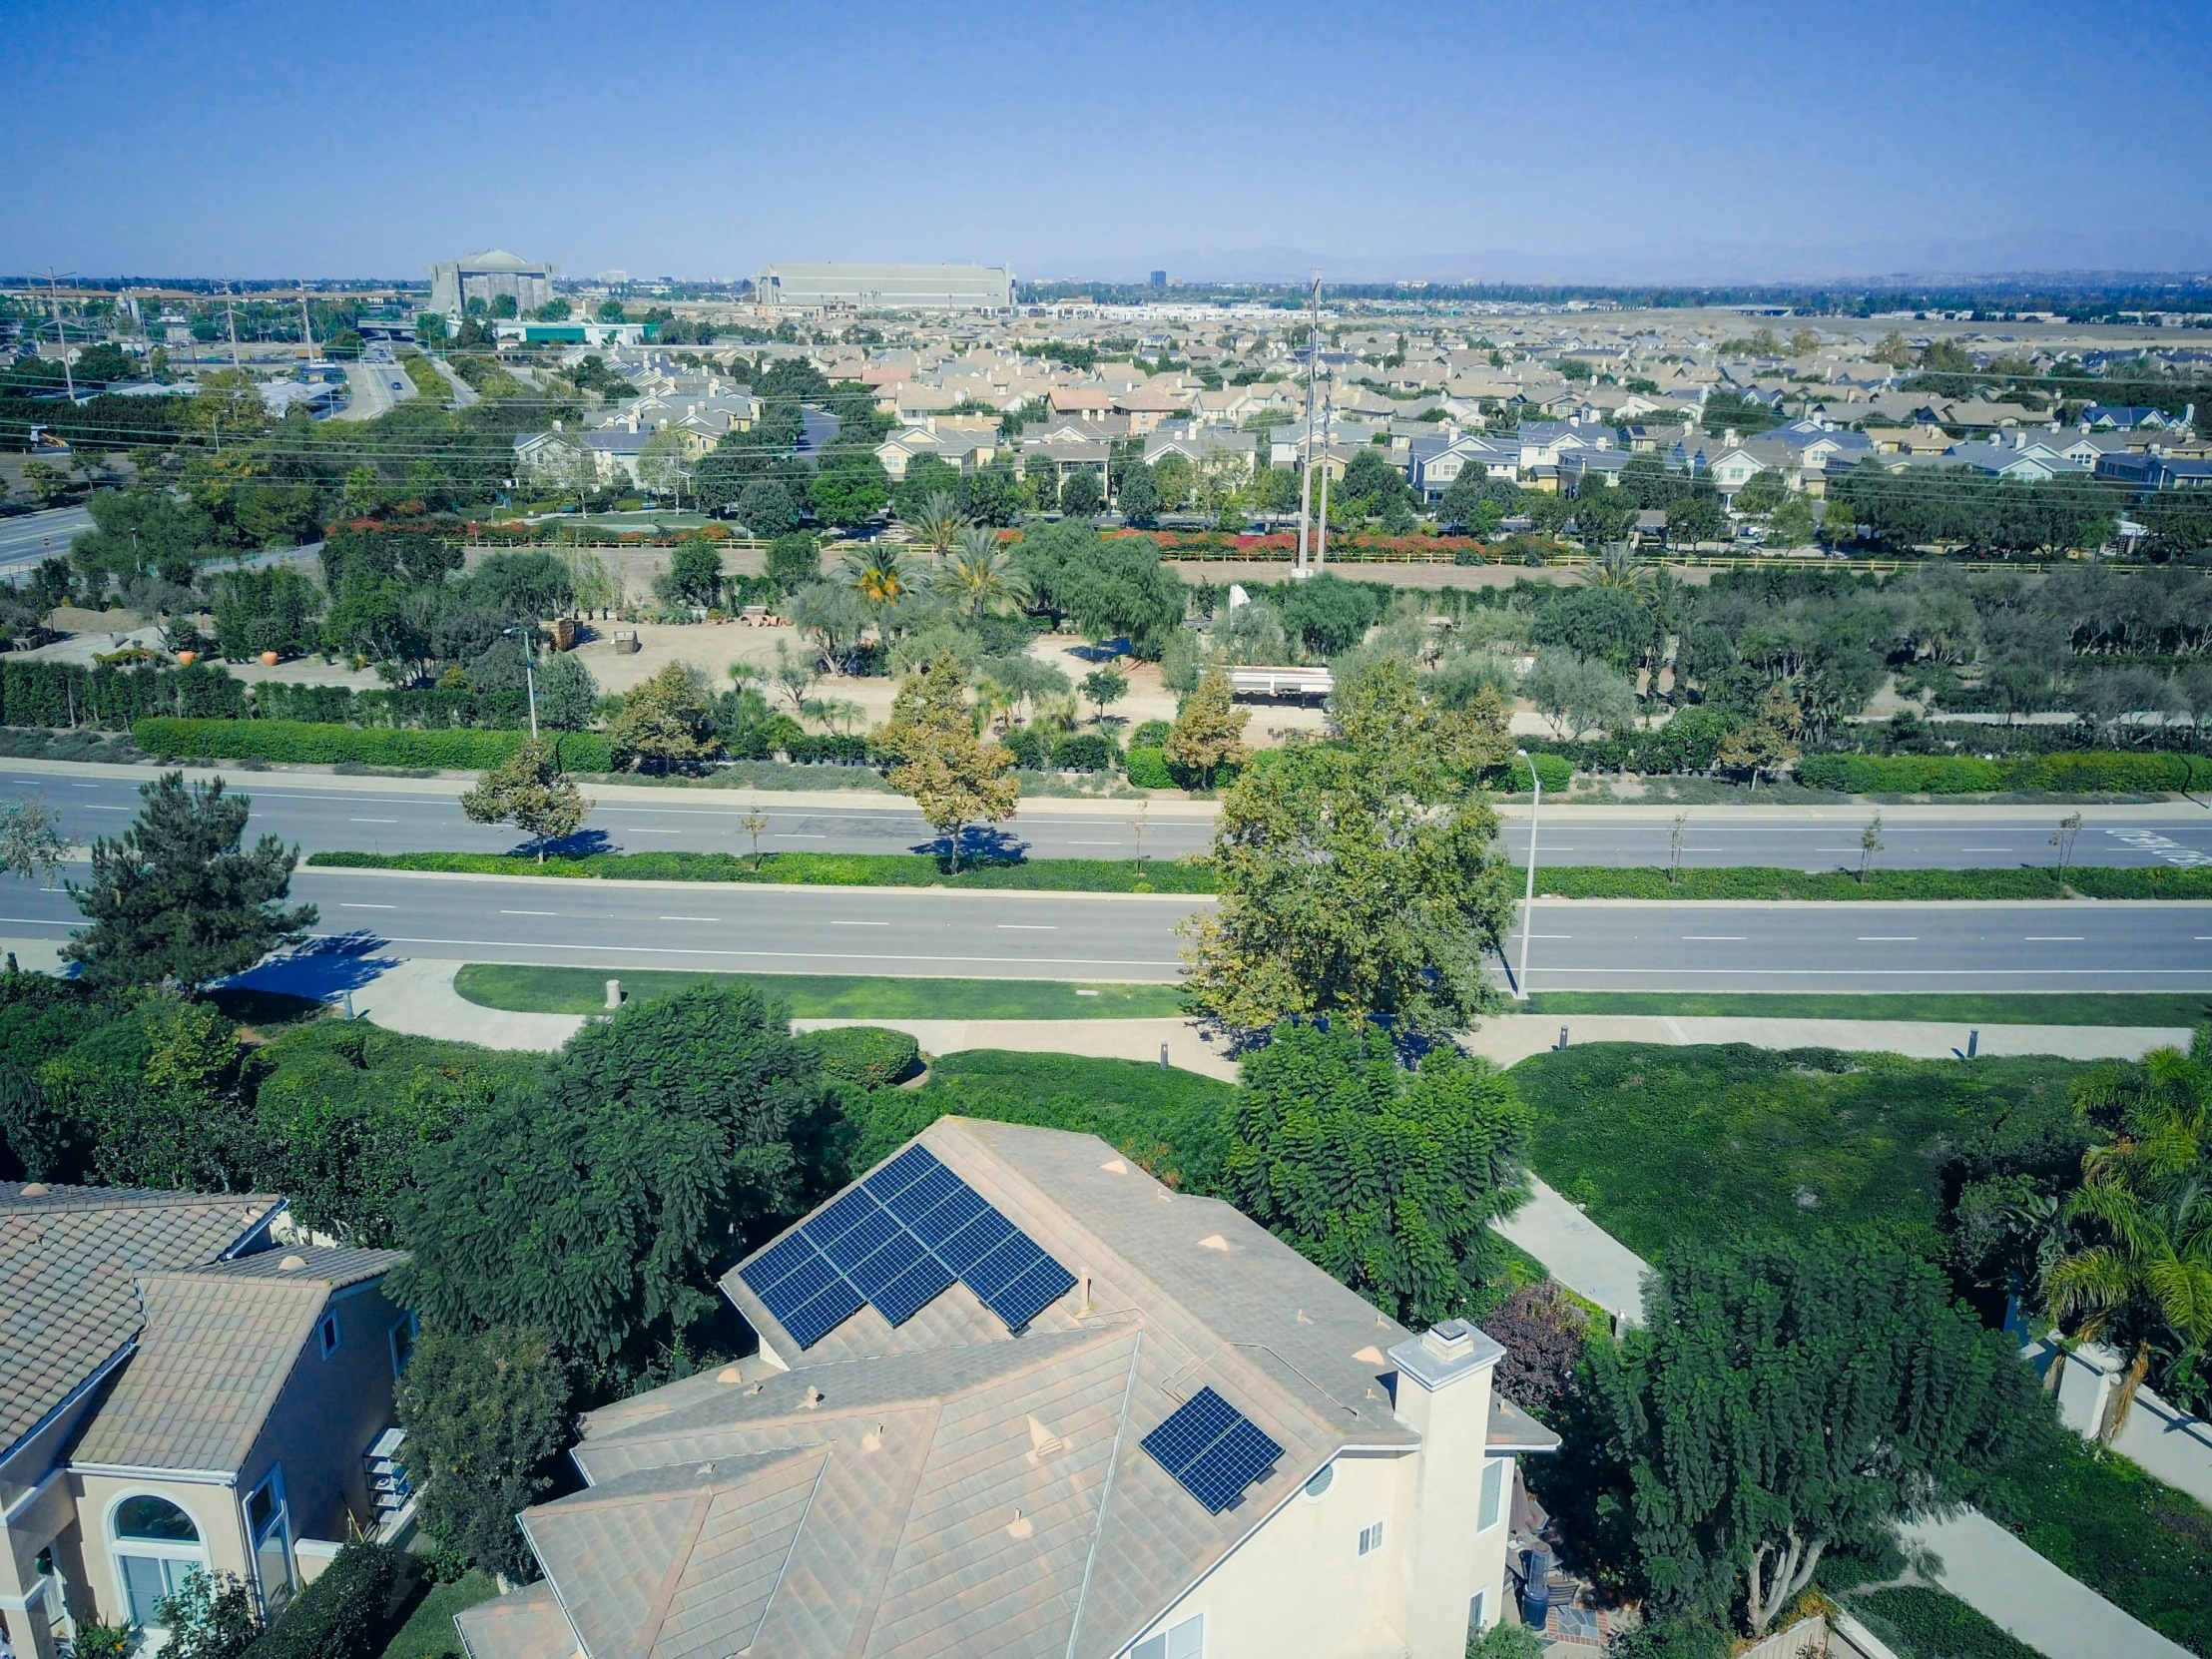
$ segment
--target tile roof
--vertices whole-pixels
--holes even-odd
[[[1017,1339],[957,1283],[897,1330],[866,1308],[803,1355],[734,1274],[724,1290],[794,1370],[749,1360],[589,1414],[575,1457],[591,1488],[525,1514],[525,1527],[592,1659],[701,1659],[709,1653],[885,1656],[1073,1654],[1108,1659],[1343,1447],[1412,1448],[1418,1437],[1395,1416],[1382,1383],[1387,1350],[1409,1334],[1226,1204],[1171,1191],[1095,1137],[947,1117],[918,1139],[1080,1280]],[[1285,1449],[1276,1467],[1231,1508],[1211,1514],[1138,1446],[1143,1436],[1210,1384]],[[523,1649],[477,1644],[476,1659],[523,1659]]]
[[[5,1453],[136,1337],[144,1320],[135,1278],[213,1262],[268,1222],[281,1201],[266,1195],[209,1195],[0,1182],[0,1455]]]
[[[460,1612],[453,1621],[472,1659],[573,1659],[579,1652],[577,1640],[549,1583],[542,1581]]]
[[[395,1251],[304,1249],[261,1252],[250,1258],[182,1273],[149,1275],[138,1281],[147,1319],[137,1353],[71,1452],[74,1463],[232,1471],[241,1467],[334,1290],[380,1276],[405,1258]]]

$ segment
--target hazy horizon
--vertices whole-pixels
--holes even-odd
[[[163,9],[22,0],[0,50],[14,74],[0,126],[17,166],[0,270],[194,277],[417,277],[429,263],[499,246],[565,271],[735,279],[774,260],[967,261],[1008,265],[1024,278],[1132,279],[1158,268],[1193,280],[1439,280],[1717,283],[2067,272],[2212,271],[2212,182],[2191,162],[2212,135],[2212,16],[2175,3],[1853,7],[1850,25],[1723,0],[1645,16],[1570,0],[1538,14],[1486,4],[1440,13],[1312,6],[1188,9],[1142,0],[1093,16],[976,5],[930,12],[835,4],[784,17],[683,0],[649,8],[391,5],[376,12],[251,4]]]

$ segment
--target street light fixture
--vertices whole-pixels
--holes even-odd
[[[535,628],[510,627],[501,631],[507,635],[520,636],[524,648],[526,683],[531,738],[534,743],[538,738],[538,725],[535,704],[532,644]]]
[[[1516,749],[1516,758],[1527,764],[1530,772],[1533,795],[1529,831],[1527,870],[1518,965],[1515,986],[1516,1000],[1528,1001],[1527,968],[1529,936],[1531,932],[1537,845],[1537,823],[1541,800],[1540,779],[1526,751]]]

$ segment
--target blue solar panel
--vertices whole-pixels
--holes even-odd
[[[930,1173],[944,1173],[942,1163],[919,1145],[910,1147],[868,1178],[862,1185],[880,1201],[885,1202],[913,1182]]]
[[[1021,1331],[1040,1313],[1072,1288],[1076,1282],[1074,1276],[1052,1258],[1039,1254],[1026,1272],[994,1296],[983,1299],[1013,1333]]]
[[[810,1348],[860,1308],[862,1300],[847,1281],[839,1277],[790,1316],[778,1316],[801,1350]]]
[[[899,1214],[916,1236],[933,1249],[940,1249],[973,1220],[990,1212],[987,1204],[969,1188],[962,1185],[924,1212],[900,1209]]]
[[[894,1328],[901,1325],[950,1286],[954,1276],[934,1256],[922,1255],[907,1271],[870,1298],[878,1313]]]
[[[965,1280],[975,1265],[986,1257],[1015,1232],[1014,1226],[986,1205],[976,1217],[937,1247],[937,1254],[954,1273]]]
[[[962,1273],[962,1278],[978,1298],[987,1304],[1044,1257],[1040,1250],[1026,1235],[1012,1229],[1000,1244]]]
[[[841,1270],[850,1273],[858,1264],[904,1231],[888,1213],[875,1206],[869,1200],[870,1213],[862,1214],[841,1232],[831,1237],[825,1237],[812,1223],[807,1230],[817,1241],[824,1254]]]
[[[879,1304],[883,1290],[926,1257],[923,1247],[901,1230],[880,1248],[848,1270],[847,1276],[856,1289],[872,1304]]]
[[[797,1233],[778,1243],[741,1271],[740,1278],[759,1295],[807,1263],[818,1258],[815,1248],[803,1233]]]
[[[820,1244],[836,1238],[858,1222],[880,1213],[880,1207],[871,1195],[858,1187],[848,1191],[806,1225],[806,1232]]]
[[[964,1194],[978,1206],[983,1202],[955,1176],[941,1166],[924,1173],[891,1195],[878,1194],[885,1207],[909,1225],[929,1214],[948,1199]]]
[[[1236,1504],[1250,1484],[1272,1471],[1283,1451],[1280,1446],[1208,1385],[1142,1440],[1143,1448],[1213,1514]]]
[[[844,1283],[842,1277],[835,1268],[809,1245],[806,1259],[774,1282],[764,1287],[746,1275],[746,1280],[777,1320],[791,1330],[791,1320],[802,1307],[831,1285]]]

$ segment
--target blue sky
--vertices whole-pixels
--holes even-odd
[[[641,275],[740,276],[773,259],[1005,260],[1024,276],[1120,276],[1165,260],[1185,274],[1268,275],[1318,261],[1337,276],[1680,277],[2094,265],[2212,267],[2212,4],[1332,4],[909,5],[617,3],[139,6],[11,0],[1,28],[0,152],[8,156],[0,270],[233,276],[415,275],[428,262],[498,245],[585,274],[616,265]]]

